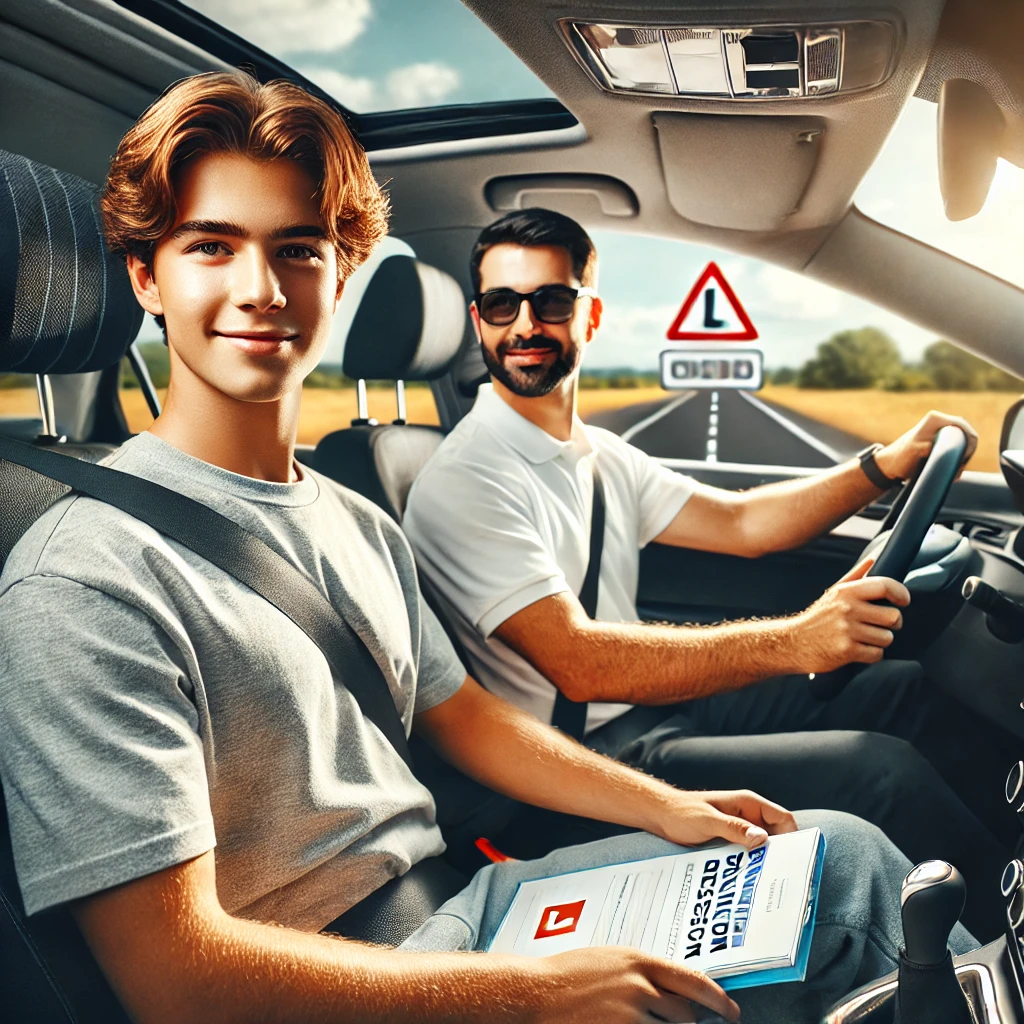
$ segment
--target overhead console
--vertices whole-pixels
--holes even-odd
[[[870,88],[883,82],[893,69],[897,37],[896,27],[888,21],[874,20],[810,26],[677,26],[597,23],[565,18],[558,24],[570,49],[600,88],[617,93],[698,97],[746,101],[785,98],[814,98]]]

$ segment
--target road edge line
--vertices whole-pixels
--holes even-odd
[[[667,415],[686,402],[696,396],[698,390],[690,390],[669,402],[654,413],[634,424],[620,435],[621,439],[627,442],[663,417]]]
[[[795,436],[837,464],[848,460],[826,443],[817,438],[793,422],[788,420],[780,413],[744,390],[736,389],[742,397],[760,411],[769,416]]]

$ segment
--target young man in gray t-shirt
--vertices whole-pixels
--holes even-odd
[[[141,1021],[547,1021],[689,1019],[697,1002],[732,1020],[739,1007],[708,977],[636,950],[598,949],[538,959],[447,952],[485,947],[485,924],[505,907],[526,865],[496,865],[397,952],[316,934],[382,884],[443,849],[431,797],[329,669],[323,655],[297,627],[233,578],[127,515],[83,496],[56,504],[24,535],[0,578],[0,758],[19,879],[29,914],[66,903],[130,1015]],[[344,280],[386,230],[385,200],[338,113],[293,86],[230,74],[199,76],[177,85],[147,111],[118,147],[103,200],[108,241],[125,254],[136,296],[166,327],[172,378],[161,417],[107,460],[112,469],[150,478],[203,501],[257,535],[308,575],[353,623],[377,659],[402,719],[466,774],[516,799],[649,832],[557,854],[560,870],[607,858],[627,859],[721,838],[753,846],[797,826],[793,814],[747,791],[694,793],[675,789],[592,753],[485,691],[465,676],[438,624],[420,601],[410,549],[396,526],[371,505],[294,461],[301,381],[319,361]],[[744,1005],[787,1020],[816,1019],[826,1001],[894,967],[899,937],[898,889],[908,864],[879,833],[852,817],[816,817],[831,845],[819,896],[824,916],[812,952],[809,984],[746,994]],[[973,940],[959,928],[952,944],[962,952]]]

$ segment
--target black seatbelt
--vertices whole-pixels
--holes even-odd
[[[216,565],[276,607],[308,635],[328,660],[336,680],[351,692],[364,716],[373,722],[411,769],[412,760],[405,731],[383,671],[361,637],[311,580],[303,572],[258,537],[210,507],[155,482],[0,436],[0,458],[65,484],[80,493],[115,506]]]
[[[590,535],[590,552],[587,570],[579,595],[581,605],[591,619],[596,619],[601,565],[605,528],[605,504],[603,483],[595,455],[593,466],[593,496]],[[584,736],[588,704],[571,700],[559,689],[556,696],[551,724],[582,742]]]

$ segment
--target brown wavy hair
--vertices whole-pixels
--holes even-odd
[[[365,153],[336,109],[294,84],[280,79],[264,84],[242,71],[194,75],[174,85],[147,109],[122,139],[112,161],[101,202],[106,239],[115,252],[151,263],[156,244],[176,223],[175,175],[186,161],[204,153],[235,152],[257,159],[290,159],[299,162],[319,183],[318,194],[323,228],[338,252],[339,277],[349,277],[387,233],[389,203],[373,175]]]

